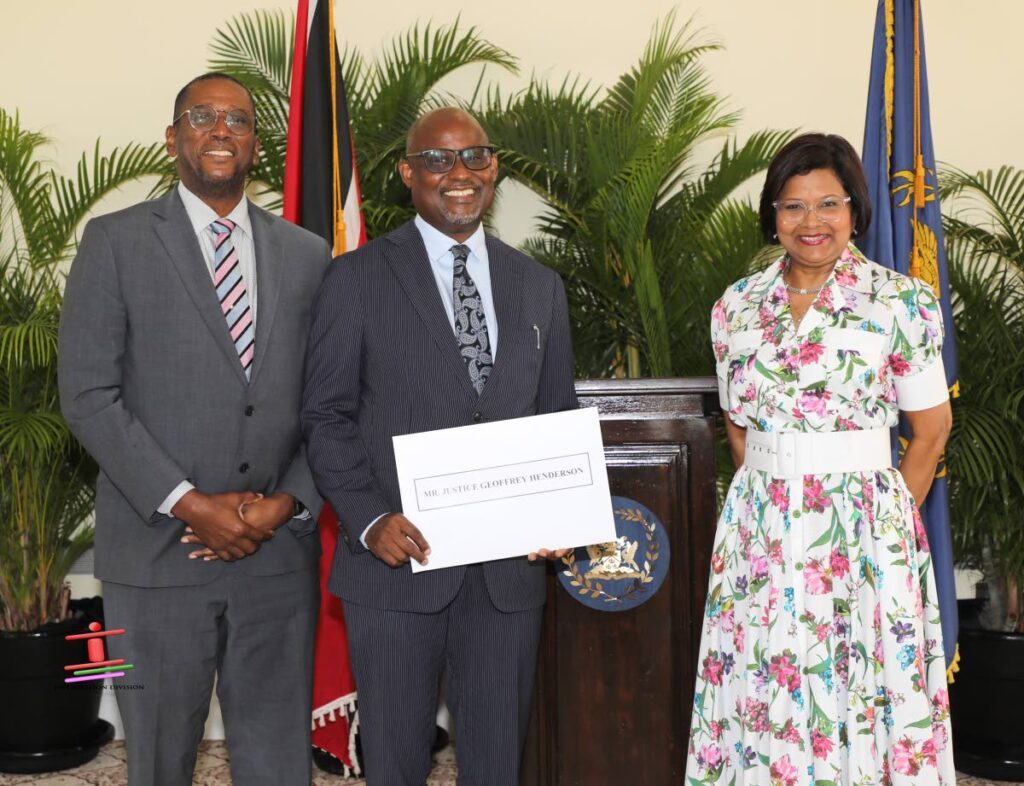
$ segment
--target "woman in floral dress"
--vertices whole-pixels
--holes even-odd
[[[849,241],[868,227],[871,210],[861,163],[851,146],[840,137],[809,133],[790,142],[770,165],[759,209],[764,240],[781,244],[787,253],[763,272],[746,277],[729,288],[712,310],[712,334],[722,406],[737,472],[718,523],[700,655],[685,784],[781,786],[923,786],[955,784],[940,622],[928,546],[916,503],[926,496],[952,422],[941,356],[942,324],[935,294],[927,284],[869,262]],[[888,436],[902,409],[914,431],[898,470],[892,467]]]

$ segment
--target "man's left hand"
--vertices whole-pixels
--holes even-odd
[[[567,555],[573,550],[570,548],[565,548],[563,549],[550,550],[548,549],[540,549],[535,552],[531,552],[528,556],[528,560],[533,561],[542,558],[552,561],[558,560]]]
[[[268,532],[272,533],[292,517],[294,510],[294,497],[284,492],[278,492],[265,497],[261,495],[255,500],[244,502],[239,506],[239,515],[246,523]],[[211,549],[205,548],[189,553],[189,559],[203,559],[207,561],[218,560],[217,556]],[[204,545],[188,527],[183,542],[193,544]]]

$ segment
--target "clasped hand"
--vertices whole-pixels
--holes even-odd
[[[173,508],[172,514],[187,524],[181,542],[204,547],[188,554],[190,559],[233,561],[255,553],[263,543],[273,537],[274,531],[291,517],[295,501],[289,494],[278,492],[267,497],[251,491],[206,494],[191,489]]]

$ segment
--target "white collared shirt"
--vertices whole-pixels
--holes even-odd
[[[438,289],[454,334],[455,326],[453,283],[454,258],[450,248],[460,242],[449,237],[417,215],[413,221],[424,242]],[[467,270],[480,294],[481,304],[486,320],[488,338],[492,349],[492,358],[496,358],[498,349],[498,327],[494,305],[488,255],[483,228],[481,224],[470,237],[460,243],[471,249],[467,261]]]
[[[254,327],[257,319],[257,282],[254,245],[247,197],[243,194],[241,200],[226,217],[236,225],[231,235],[231,240],[238,254],[241,273],[249,299]],[[220,216],[208,205],[179,182],[178,191],[195,233],[211,276],[212,283],[215,270],[214,232],[208,227]]]

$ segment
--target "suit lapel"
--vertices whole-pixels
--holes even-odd
[[[480,397],[485,398],[506,372],[505,369],[512,364],[514,339],[524,334],[518,323],[521,303],[522,279],[522,271],[520,266],[512,255],[507,252],[505,247],[488,236],[486,240],[493,302],[500,334],[500,346],[496,352],[491,373]]]
[[[476,397],[464,360],[459,353],[453,330],[444,308],[423,242],[414,223],[409,221],[387,237],[392,244],[385,256],[388,263],[417,312],[426,329],[437,345],[439,353],[464,388]]]
[[[250,203],[249,209],[250,221],[253,232],[256,276],[257,280],[256,293],[258,301],[255,335],[255,351],[250,383],[254,383],[259,373],[268,347],[274,319],[277,309],[284,272],[283,255],[278,237],[272,230],[271,223],[267,215]]]
[[[191,223],[175,188],[167,196],[156,202],[154,209],[156,232],[189,295],[217,345],[229,360],[241,382],[246,383],[245,376],[235,348],[230,338],[225,319],[221,311],[209,270],[205,262]]]

